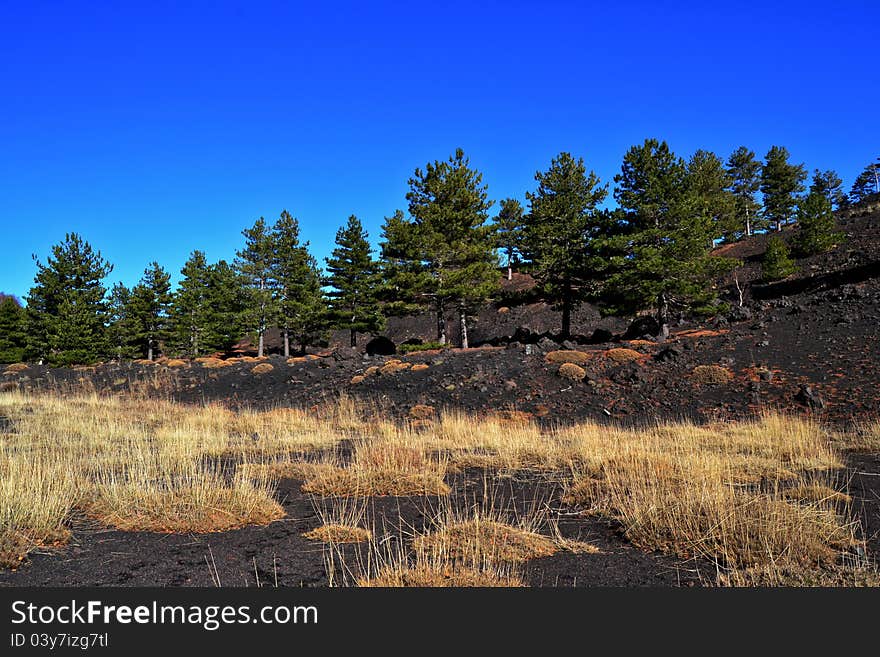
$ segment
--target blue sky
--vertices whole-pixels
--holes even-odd
[[[607,182],[614,176],[628,147],[654,135],[685,157],[700,147],[726,155],[743,143],[763,155],[772,144],[784,145],[809,168],[836,168],[848,189],[858,171],[880,154],[878,44],[879,4],[874,0],[845,2],[708,3],[472,2],[431,3],[167,2],[121,3],[0,0],[0,290],[25,296],[34,278],[33,252],[42,259],[67,231],[79,232],[116,265],[108,281],[134,284],[149,261],[156,259],[176,277],[191,249],[205,249],[210,260],[231,259],[241,243],[240,230],[261,216],[274,220],[284,207],[297,216],[319,259],[330,252],[336,230],[352,212],[362,218],[375,244],[383,217],[405,206],[406,181],[416,167],[463,148],[483,174],[492,198],[524,197],[537,171],[562,149],[581,157]]]

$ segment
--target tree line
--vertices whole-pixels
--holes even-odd
[[[815,170],[808,189],[805,165],[792,163],[785,147],[773,146],[762,161],[745,146],[734,151],[726,161],[711,152],[699,150],[686,160],[673,153],[665,141],[649,139],[628,149],[611,191],[617,207],[604,207],[610,188],[581,159],[563,151],[535,175],[536,189],[526,192],[527,208],[514,198],[502,199],[493,218],[487,185],[462,150],[417,169],[408,181],[407,212],[399,209],[384,219],[377,258],[360,220],[353,214],[336,234],[335,247],[322,268],[301,237],[299,221],[285,209],[272,224],[261,217],[242,232],[243,243],[234,260],[210,263],[202,250],[193,251],[181,270],[181,282],[173,292],[169,273],[157,262],[150,263],[135,286],[104,286],[113,265],[78,234],[68,233],[43,263],[35,257],[37,271],[25,308],[9,295],[0,295],[0,363],[29,359],[64,365],[93,362],[107,357],[155,359],[159,354],[193,358],[230,350],[243,336],[252,335],[259,355],[264,355],[266,331],[275,326],[282,335],[285,357],[319,342],[333,329],[348,330],[353,348],[359,334],[379,333],[387,317],[430,310],[436,317],[436,342],[447,345],[447,314],[456,315],[462,347],[468,347],[468,316],[499,292],[499,267],[511,279],[515,270],[531,274],[544,297],[561,310],[561,335],[570,336],[572,310],[589,300],[607,314],[631,314],[652,309],[664,335],[673,314],[717,311],[716,278],[737,263],[712,253],[714,246],[799,222],[797,248],[803,256],[829,249],[837,238],[832,211],[869,199],[880,191],[877,163],[868,164],[846,196],[836,172]],[[767,255],[780,260],[764,265],[767,279],[791,273],[786,244],[772,240]]]

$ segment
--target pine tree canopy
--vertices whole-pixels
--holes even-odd
[[[737,235],[751,235],[757,230],[766,228],[761,216],[761,206],[756,199],[756,195],[760,188],[760,174],[762,165],[755,157],[755,153],[744,146],[740,146],[729,156],[727,163],[727,171],[730,182],[729,190],[733,194],[735,201],[735,223]]]
[[[715,230],[714,219],[701,197],[687,183],[687,172],[683,161],[672,153],[665,142],[649,139],[643,145],[632,147],[625,156],[621,174],[616,177],[615,195],[621,206],[621,215],[615,235],[607,240],[608,249],[614,253],[601,297],[606,312],[629,313],[656,307],[660,325],[665,331],[671,308],[701,310],[707,308],[716,295],[712,282],[715,277],[735,264],[732,260],[711,255],[710,240]]]
[[[848,203],[848,199],[846,195],[843,191],[843,181],[833,169],[822,172],[815,168],[810,188],[810,193],[818,193],[824,196],[834,208],[840,208],[845,207]]]
[[[789,164],[789,152],[785,147],[773,146],[766,155],[761,175],[761,189],[764,199],[764,213],[766,218],[776,230],[781,230],[783,226],[792,220],[798,203],[798,195],[804,191],[803,183],[807,176],[805,168],[802,164]]]
[[[795,237],[794,245],[799,255],[808,256],[828,251],[839,242],[843,234],[835,230],[835,221],[830,200],[822,191],[814,190],[800,203],[798,210],[798,222],[800,230]]]
[[[595,239],[607,224],[607,218],[596,208],[607,197],[607,185],[602,186],[598,177],[592,170],[588,174],[582,158],[574,159],[571,154],[564,152],[554,157],[547,172],[536,172],[537,190],[526,194],[530,208],[525,220],[520,243],[523,254],[533,263],[532,272],[550,299],[562,307],[562,335],[570,334],[570,312],[592,292],[591,284],[602,267],[598,266],[598,253],[595,247]]]
[[[729,191],[732,181],[721,159],[713,153],[699,149],[687,163],[686,182],[700,208],[700,212],[711,220],[711,240],[723,239],[727,241],[736,241],[739,230],[736,214],[736,197]]]
[[[264,348],[264,335],[269,325],[277,319],[279,310],[273,277],[273,270],[276,257],[275,235],[268,229],[264,218],[260,217],[253,226],[242,231],[245,241],[245,247],[237,252],[235,266],[245,283],[249,300],[243,319],[250,330],[258,336],[258,356],[262,356]]]
[[[494,221],[496,240],[496,247],[503,253],[506,265],[509,270],[521,260],[521,247],[524,224],[524,210],[519,201],[508,197],[500,202],[500,211]]]
[[[880,158],[878,162],[870,164],[858,175],[854,182],[850,192],[849,197],[852,203],[859,203],[864,201],[876,194],[880,194]]]
[[[14,296],[0,293],[0,363],[15,363],[24,360],[27,341],[27,314],[25,310]]]
[[[336,247],[327,260],[327,276],[324,283],[332,288],[328,294],[330,307],[330,322],[336,327],[351,331],[351,346],[356,346],[356,333],[361,332],[378,332],[384,325],[384,318],[378,303],[379,271],[378,263],[373,259],[367,233],[356,216],[351,214],[346,225],[338,230],[336,236]]]
[[[96,251],[76,233],[68,233],[63,242],[52,247],[52,254],[44,265],[37,259],[35,282],[28,296],[29,337],[28,352],[34,358],[44,358],[57,365],[94,362],[107,351],[108,344],[105,324],[107,320],[106,291],[103,280],[112,270],[112,266]]]

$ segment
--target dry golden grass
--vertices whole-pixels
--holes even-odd
[[[437,566],[428,563],[412,566],[390,567],[382,571],[374,577],[361,579],[356,583],[362,587],[432,587],[454,587],[458,588],[471,587],[522,587],[526,586],[518,576],[473,568],[448,564]]]
[[[387,362],[379,369],[379,373],[383,375],[389,375],[409,369],[412,365],[411,363],[401,361],[396,359],[392,359]]]
[[[537,533],[494,520],[477,517],[472,519],[452,523],[417,538],[412,545],[417,552],[442,552],[455,561],[478,561],[482,560],[521,563],[528,560],[555,554],[560,548],[554,541]]]
[[[434,407],[422,404],[416,404],[410,408],[408,415],[411,419],[422,420],[431,419],[435,417],[436,411]]]
[[[6,366],[4,371],[8,373],[17,373],[26,370],[29,366],[25,363],[14,363]]]
[[[303,534],[303,536],[311,540],[315,540],[327,543],[345,544],[366,542],[372,538],[372,531],[361,527],[333,524],[329,525],[322,525],[310,531]]]
[[[423,371],[429,369],[429,365],[424,363],[417,363],[412,365],[411,370],[412,372]]]
[[[616,363],[624,363],[644,358],[644,354],[641,353],[632,349],[624,348],[613,348],[604,352],[604,356]]]
[[[830,433],[814,421],[770,413],[746,422],[699,426],[676,422],[631,430],[588,423],[542,431],[525,416],[514,422],[498,415],[479,418],[452,411],[417,428],[410,422],[399,425],[368,414],[349,399],[315,409],[232,412],[221,406],[196,407],[165,402],[83,395],[65,398],[0,392],[0,414],[13,421],[0,440],[0,552],[5,563],[16,563],[29,549],[54,544],[65,535],[67,520],[75,509],[116,527],[162,531],[216,531],[280,517],[273,491],[276,478],[293,475],[304,481],[303,490],[338,505],[376,495],[443,496],[450,492],[445,473],[468,467],[486,468],[489,476],[528,470],[567,484],[563,502],[617,520],[634,545],[715,561],[729,583],[791,581],[802,572],[804,581],[858,580],[864,570],[864,546],[838,475],[843,465],[835,447],[880,442],[880,424],[872,423],[850,437]],[[440,555],[377,561],[364,583],[380,575],[415,582],[413,572],[432,572],[446,582],[457,572],[483,573],[504,581],[511,573],[497,571],[492,551],[472,546],[516,543],[493,522],[535,534],[540,545],[576,549],[543,530],[506,517],[468,513],[448,517],[433,526],[433,537],[412,537],[422,546],[448,545]],[[359,514],[326,513],[321,524],[367,528]],[[343,441],[353,446],[349,459],[333,455]],[[474,553],[467,563],[459,563],[468,550]]]
[[[187,361],[180,359],[169,359],[163,363],[166,367],[171,368],[180,368],[185,367],[189,364]]]
[[[352,385],[356,385],[364,381],[365,377],[361,375],[356,375],[351,378],[350,382]]]
[[[716,385],[724,384],[730,382],[733,378],[733,373],[729,370],[723,367],[716,365],[699,365],[694,368],[691,376],[694,381],[701,384]]]
[[[254,367],[251,371],[251,373],[258,376],[266,374],[271,372],[274,370],[274,366],[269,363],[260,363]]]
[[[441,496],[449,493],[450,489],[444,480],[446,461],[441,456],[427,454],[424,449],[408,444],[407,439],[397,441],[381,440],[363,441],[356,446],[351,462],[343,465],[332,462],[314,464],[307,468],[302,491],[323,496],[358,497],[375,496]]]
[[[545,356],[545,361],[549,363],[563,363],[584,364],[590,360],[590,355],[584,352],[573,350],[558,350],[548,352]]]
[[[217,369],[221,368],[228,367],[232,364],[225,360],[217,358],[200,358],[195,360],[201,363],[202,366],[207,369]]]
[[[586,376],[586,371],[581,367],[573,363],[563,363],[558,370],[559,375],[564,378],[575,381],[582,381]]]

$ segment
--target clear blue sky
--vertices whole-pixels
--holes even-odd
[[[763,155],[772,144],[785,145],[807,168],[836,168],[848,189],[858,171],[880,153],[879,5],[877,1],[741,3],[631,2],[399,2],[73,2],[0,0],[0,290],[25,296],[34,278],[33,252],[43,259],[68,230],[79,232],[117,266],[109,280],[134,284],[149,261],[156,259],[176,276],[191,249],[205,249],[210,260],[231,259],[241,242],[240,231],[261,215],[273,221],[284,207],[297,216],[319,259],[328,254],[337,228],[353,212],[363,220],[375,244],[383,217],[405,206],[406,181],[415,168],[463,147],[483,174],[492,198],[523,197],[534,177],[562,149],[583,157],[606,182],[614,176],[628,147],[652,135],[665,140],[682,156],[704,147],[725,156],[742,143]]]

